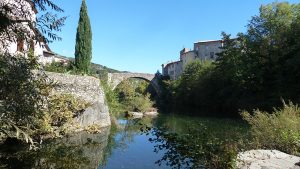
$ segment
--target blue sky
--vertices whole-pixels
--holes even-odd
[[[154,73],[158,70],[161,70],[161,64],[171,61],[176,61],[179,57],[179,52],[183,47],[192,48],[194,41],[220,39],[222,30],[235,36],[237,32],[245,32],[247,23],[251,18],[251,16],[257,15],[260,5],[275,2],[271,0],[86,0],[92,27],[93,37],[93,57],[92,61],[118,70],[125,70],[135,72]],[[50,44],[51,49],[55,52],[68,57],[74,57],[75,40],[81,2],[81,0],[55,0],[55,2],[65,10],[64,16],[69,16],[63,29],[59,34],[64,40]],[[296,0],[290,0],[291,3],[296,3]]]

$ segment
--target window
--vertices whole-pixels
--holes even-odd
[[[24,40],[18,40],[17,43],[17,51],[22,52],[23,52],[24,48]]]

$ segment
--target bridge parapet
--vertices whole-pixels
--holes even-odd
[[[130,78],[136,78],[145,80],[149,82],[153,86],[159,96],[160,94],[160,87],[159,87],[156,79],[154,74],[140,73],[108,73],[108,81],[107,81],[110,86],[113,90],[123,81]]]
[[[123,81],[130,78],[137,78],[146,80],[150,82],[154,79],[155,75],[154,74],[138,73],[108,73],[108,84],[114,89]]]

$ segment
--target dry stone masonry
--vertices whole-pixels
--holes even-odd
[[[159,97],[161,93],[161,89],[158,83],[157,79],[154,74],[140,73],[108,73],[108,77],[107,81],[108,83],[111,87],[114,90],[121,82],[130,78],[136,78],[145,80],[149,82],[153,87],[158,95]]]
[[[146,80],[150,82],[154,79],[155,75],[153,74],[137,73],[108,73],[108,85],[109,83],[114,90],[122,81],[123,81],[130,78],[138,78]]]
[[[81,128],[84,128],[94,124],[103,127],[110,126],[111,123],[110,118],[108,107],[105,102],[105,94],[103,89],[101,86],[100,80],[96,78],[88,76],[82,76],[65,74],[49,72],[45,72],[47,76],[56,83],[54,90],[54,92],[68,94],[70,94],[77,98],[83,99],[92,105],[86,109],[82,114],[74,119],[79,124]]]

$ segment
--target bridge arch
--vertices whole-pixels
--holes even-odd
[[[161,92],[161,91],[154,74],[138,73],[108,73],[108,83],[113,90],[123,81],[128,79],[133,78],[142,79],[149,82],[151,86],[153,86],[154,89],[158,96],[160,96]]]

